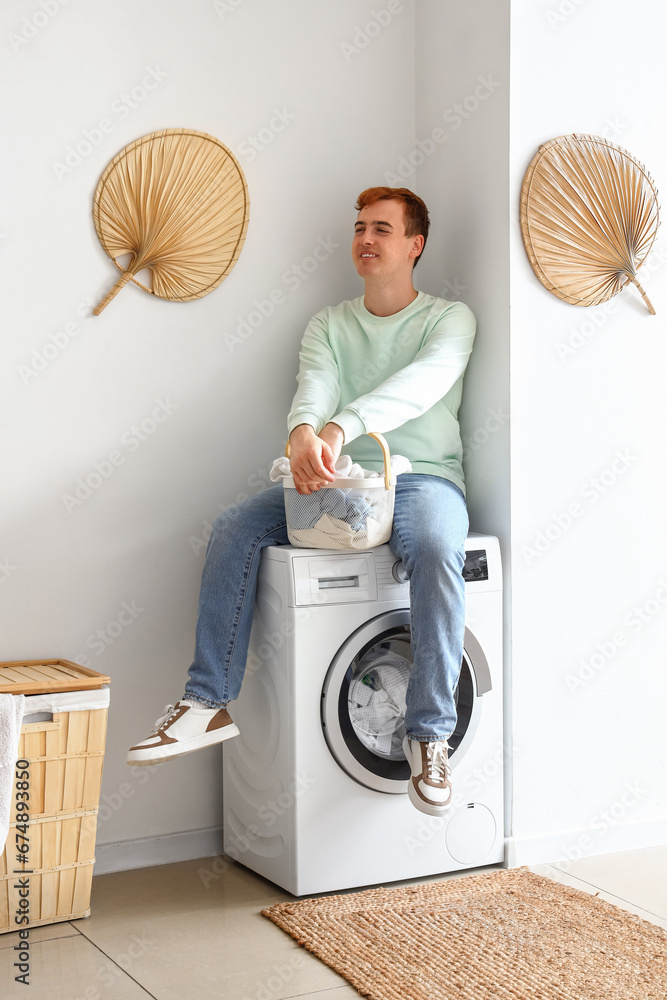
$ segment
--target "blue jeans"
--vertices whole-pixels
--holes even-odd
[[[407,691],[406,729],[409,737],[419,741],[443,740],[452,734],[457,721],[454,694],[462,662],[465,621],[465,584],[462,574],[469,521],[464,495],[457,485],[439,476],[409,473],[397,476],[393,529],[389,547],[401,561],[409,578],[413,666]],[[194,657],[184,695],[195,698],[212,707],[223,707],[238,697],[245,670],[261,553],[265,546],[288,544],[282,484],[277,484],[216,516],[207,549],[200,593]]]

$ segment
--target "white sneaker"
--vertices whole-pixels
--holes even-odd
[[[448,741],[419,742],[406,737],[403,741],[403,749],[411,769],[411,777],[408,786],[408,794],[411,802],[418,810],[433,816],[442,816],[452,803],[451,769],[447,761]]]
[[[182,700],[173,705],[166,706],[163,716],[158,719],[148,737],[128,750],[127,764],[140,766],[152,764],[221,742],[227,739],[239,735],[239,730],[225,709],[193,707],[188,700]]]

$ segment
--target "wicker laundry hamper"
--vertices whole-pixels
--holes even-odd
[[[378,477],[366,478],[340,478],[310,494],[298,494],[292,477],[283,478],[283,484],[288,536],[291,544],[297,547],[358,551],[372,548],[387,542],[391,538],[395,495],[395,479],[391,470],[389,447],[383,436],[377,433],[368,433],[381,445],[384,462],[384,474]],[[289,441],[286,447],[286,454],[289,458]]]
[[[9,834],[0,862],[0,933],[89,915],[96,833],[106,734],[109,677],[68,660],[49,660],[0,662],[0,693],[25,694],[24,720],[34,714],[39,721],[25,721],[21,727],[11,804]],[[78,709],[77,703],[103,706]],[[71,710],[58,711],[59,705],[69,705]]]

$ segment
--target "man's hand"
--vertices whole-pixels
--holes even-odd
[[[341,427],[335,423],[329,422],[320,432],[319,437],[328,445],[332,455],[332,472],[334,466],[340,455],[344,440],[344,433]]]
[[[290,467],[297,491],[301,494],[309,494],[319,489],[334,479],[334,467],[344,440],[343,430],[335,423],[328,423],[317,436],[313,427],[307,424],[298,425],[290,434]]]

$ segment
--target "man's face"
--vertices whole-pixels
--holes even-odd
[[[352,254],[356,269],[362,278],[375,277],[389,280],[411,274],[414,260],[418,256],[423,244],[423,236],[405,236],[404,203],[391,199],[382,199],[361,210],[355,224],[355,231],[352,246]]]

